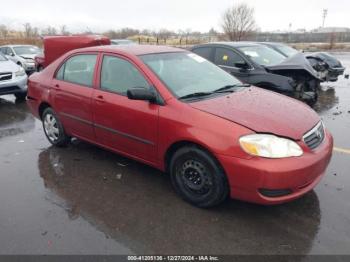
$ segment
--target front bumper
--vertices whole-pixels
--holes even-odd
[[[338,67],[334,68],[330,68],[328,69],[328,73],[327,78],[328,76],[328,81],[334,82],[338,80],[338,76],[343,75],[345,70],[345,68],[343,67]]]
[[[27,62],[23,64],[24,71],[25,70],[28,74],[28,72],[30,73],[35,71],[36,70],[35,63],[35,62]]]
[[[4,81],[0,81],[0,95],[14,94],[19,93],[23,93],[27,92],[27,75],[16,77],[13,73],[12,79]]]
[[[250,159],[242,159],[220,155],[217,156],[226,172],[229,181],[231,198],[239,199],[250,202],[268,205],[277,204],[288,202],[300,197],[310,191],[316,186],[323,176],[331,158],[333,147],[333,139],[330,133],[326,131],[325,139],[315,150],[311,150],[305,145],[303,146],[304,154],[300,157],[296,157],[280,159],[270,159],[258,157],[253,157]],[[282,196],[269,197],[260,193],[264,190],[278,191],[290,192]]]

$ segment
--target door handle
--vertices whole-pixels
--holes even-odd
[[[99,102],[104,102],[105,101],[103,96],[101,95],[97,95],[99,96],[96,96],[95,100]]]
[[[55,90],[58,91],[60,90],[60,85],[59,84],[55,84],[54,87]]]

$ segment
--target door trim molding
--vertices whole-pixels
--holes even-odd
[[[121,136],[146,144],[154,146],[156,144],[153,142],[139,137],[126,133],[122,132],[118,130],[114,129],[98,124],[92,122],[75,116],[73,115],[61,112],[60,115],[64,116],[69,118],[83,123],[89,125],[93,126],[93,127],[102,129]]]

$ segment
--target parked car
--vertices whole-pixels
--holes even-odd
[[[329,81],[333,82],[337,81],[339,76],[344,74],[345,68],[337,58],[330,54],[326,52],[317,52],[313,53],[306,53],[304,54],[307,59],[315,70],[320,73],[323,81]],[[280,53],[286,57],[290,57],[300,53],[299,51],[285,44],[281,43],[265,42],[261,42],[261,44],[265,45],[275,50]]]
[[[35,64],[34,60],[35,56],[42,53],[42,51],[39,47],[31,45],[7,45],[5,46],[0,46],[0,51],[10,60],[23,67],[27,74],[32,74],[35,70]]]
[[[16,64],[8,59],[2,54],[0,52],[0,95],[15,94],[16,98],[21,100],[25,99],[27,91],[27,76],[23,68],[17,64]]]
[[[142,162],[169,173],[176,192],[187,201],[199,207],[209,207],[220,203],[229,195],[233,198],[263,204],[278,204],[296,199],[314,188],[324,174],[332,154],[333,140],[317,113],[300,101],[266,90],[246,85],[233,76],[199,56],[182,49],[159,46],[130,45],[126,46],[102,46],[74,50],[64,55],[51,64],[39,74],[30,76],[27,102],[32,113],[43,122],[43,129],[50,143],[57,146],[65,146],[73,136]]]
[[[302,54],[297,54],[289,58],[287,58],[278,52],[261,44],[248,42],[220,42],[194,46],[191,51],[201,56],[214,63],[238,78],[242,81],[259,87],[275,91],[283,94],[288,95],[306,102],[313,105],[317,101],[318,93],[317,95],[321,80],[317,72],[312,67],[307,60]]]
[[[112,39],[111,41],[111,45],[136,45],[137,43],[131,40],[125,39]]]
[[[105,45],[110,45],[110,39],[104,36],[98,35],[73,35],[69,36],[48,36],[43,38],[43,42],[44,50],[43,54],[35,56],[35,67],[38,72],[43,70],[47,66],[62,55],[66,53],[71,50],[79,48],[94,46]]]

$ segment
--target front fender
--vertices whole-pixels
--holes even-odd
[[[292,92],[294,91],[295,83],[293,79],[292,78],[281,75],[274,74],[270,73],[264,74],[254,75],[250,76],[249,80],[250,84],[260,87],[269,89],[277,91],[288,92]]]

